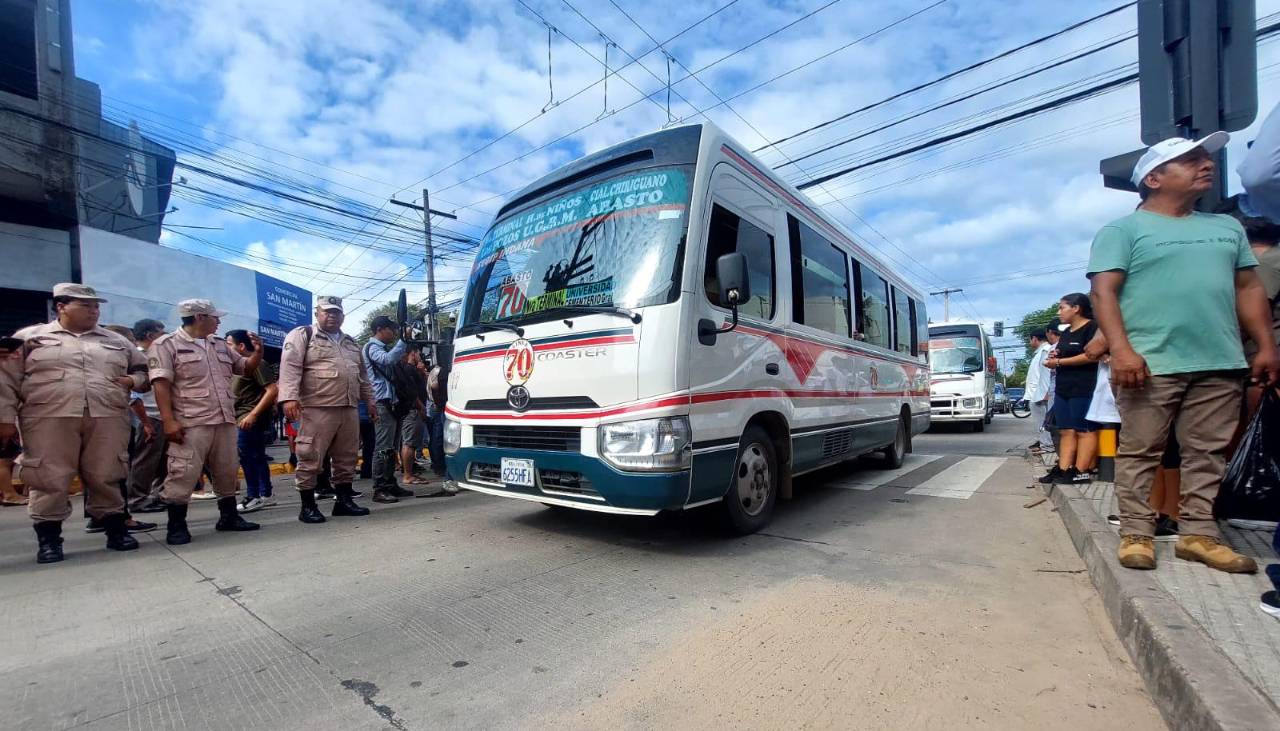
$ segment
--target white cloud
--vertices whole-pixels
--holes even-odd
[[[447,210],[505,193],[574,158],[664,124],[666,61],[656,52],[609,80],[609,107],[621,110],[642,97],[631,85],[654,95],[539,152],[530,151],[596,119],[605,108],[601,85],[565,102],[572,93],[599,81],[605,69],[567,40],[570,36],[600,57],[604,41],[559,1],[527,0],[556,27],[551,76],[560,105],[539,117],[548,95],[546,31],[539,20],[509,0],[414,4],[382,0],[208,0],[200,3],[153,3],[133,24],[137,73],[199,102],[185,107],[204,124],[297,157],[211,135],[209,139],[291,176],[326,178],[315,185],[380,207],[392,194],[416,198],[423,180],[485,144],[486,148],[429,179],[433,205]],[[1083,259],[1093,230],[1133,206],[1132,196],[1102,189],[1097,160],[1137,147],[1136,86],[1070,108],[867,169],[834,181],[811,194],[864,241],[925,286],[962,283],[996,273]],[[1111,0],[1086,0],[1062,7],[984,0],[948,3],[707,113],[751,148],[761,143],[752,125],[770,139],[786,135],[1115,6]],[[721,97],[731,97],[927,4],[868,0],[839,3],[713,68],[700,77]],[[893,127],[779,171],[794,180],[834,170],[972,123],[997,106],[1133,61],[1132,43]],[[1052,42],[786,144],[785,155],[798,156],[844,136],[882,125],[979,87],[1134,29],[1132,9]],[[217,239],[280,261],[388,275],[414,264],[414,257],[351,248],[327,264],[343,246],[255,225],[235,225],[230,215],[183,208],[226,227]],[[672,54],[691,68],[699,68],[822,5],[818,0],[780,3],[739,3],[670,44]],[[968,286],[966,303],[991,319],[1013,319],[1028,305],[1083,286],[1075,273]],[[623,4],[654,38],[666,39],[721,5],[723,0]],[[648,49],[653,42],[607,4],[575,4],[632,54]],[[692,79],[677,85],[671,106],[677,115],[714,105],[717,98]],[[462,209],[455,229],[478,236],[501,199]],[[831,199],[844,201],[901,248],[888,244]],[[356,290],[358,281],[320,276],[314,286]],[[1264,111],[1278,101],[1275,80],[1260,85]],[[1262,65],[1280,60],[1277,43],[1259,50]],[[1280,10],[1280,0],[1259,0],[1259,16]],[[465,263],[458,261],[440,279],[461,279]],[[761,157],[776,166],[787,158],[772,148]],[[625,62],[622,51],[610,51],[611,69]],[[94,56],[125,56],[118,48]],[[1238,155],[1245,131],[1230,150]]]

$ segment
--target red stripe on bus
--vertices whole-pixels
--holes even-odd
[[[627,344],[636,342],[632,336],[610,336],[569,341],[539,346],[535,344],[534,349],[535,353],[596,345]],[[501,357],[506,353],[505,349],[487,352],[461,355],[455,358],[453,362],[457,363]]]
[[[506,412],[466,412],[447,406],[445,412],[454,417],[477,420],[505,420],[602,418],[626,413],[691,404],[696,404],[728,400],[760,398],[869,398],[928,396],[928,390],[871,392],[869,391],[810,391],[795,389],[757,389],[702,393],[669,397],[638,404],[603,408],[594,410],[533,412],[521,414]]]

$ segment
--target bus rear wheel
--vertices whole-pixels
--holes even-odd
[[[907,424],[907,418],[904,416],[899,419],[894,441],[881,450],[881,459],[880,466],[885,469],[896,469],[902,466],[909,448],[909,430]]]
[[[770,521],[778,494],[779,476],[776,455],[772,441],[767,433],[759,426],[750,426],[741,438],[728,490],[722,502],[724,520],[727,528],[736,535],[745,535],[758,531]]]

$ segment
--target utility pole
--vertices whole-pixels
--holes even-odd
[[[429,340],[437,340],[436,305],[436,296],[434,270],[434,258],[431,216],[436,215],[455,220],[458,216],[445,212],[431,209],[429,203],[429,191],[424,188],[422,192],[423,205],[408,203],[393,199],[389,202],[396,205],[422,211],[424,231],[428,293],[427,334]]]
[[[949,303],[950,295],[954,293],[960,293],[964,291],[962,288],[944,288],[943,290],[929,293],[932,296],[942,295],[944,299],[944,322],[949,321]]]

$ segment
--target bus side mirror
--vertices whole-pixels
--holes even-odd
[[[987,370],[992,373],[995,373],[997,370],[997,361],[994,356],[990,356],[987,360]]]
[[[727,306],[734,310],[750,298],[750,289],[746,256],[740,252],[734,252],[720,256],[717,260],[716,265],[717,277],[719,285],[719,299],[722,306]]]
[[[739,316],[739,306],[750,298],[750,290],[746,256],[739,251],[720,256],[716,261],[716,274],[718,282],[719,305],[731,308],[731,323],[725,327],[718,327],[719,323],[706,319],[699,321],[698,330],[699,342],[705,345],[714,345],[718,334],[728,333],[737,328]]]

